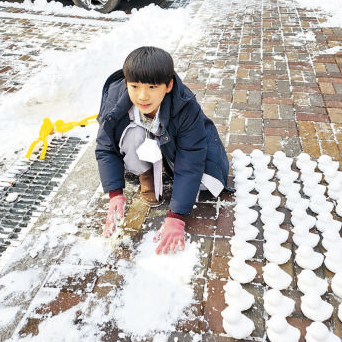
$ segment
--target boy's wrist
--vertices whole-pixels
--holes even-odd
[[[184,221],[185,217],[184,215],[176,213],[173,213],[170,209],[168,212],[168,217],[175,218],[179,219]]]
[[[112,199],[112,198],[123,194],[123,189],[119,188],[121,189],[117,189],[109,191],[109,198]]]

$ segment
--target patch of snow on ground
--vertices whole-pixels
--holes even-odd
[[[190,284],[194,268],[198,261],[199,255],[198,248],[196,243],[187,243],[184,251],[175,254],[159,255],[155,253],[156,244],[152,240],[154,232],[148,232],[138,249],[138,254],[135,259],[133,264],[127,261],[122,261],[119,266],[119,273],[123,273],[126,282],[124,288],[114,299],[114,305],[118,306],[113,312],[119,328],[136,336],[144,336],[157,332],[170,331],[181,315],[183,311],[191,302],[193,291]]]
[[[322,22],[322,26],[331,27],[342,27],[342,3],[341,1],[331,0],[324,0],[326,1],[318,0],[296,0],[296,1],[300,7],[313,10],[319,9],[329,14],[329,16],[327,22],[323,23]]]

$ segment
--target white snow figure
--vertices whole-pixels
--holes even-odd
[[[334,273],[338,273],[342,272],[342,251],[340,248],[342,246],[338,246],[339,248],[332,248],[328,250],[325,254],[326,257],[324,261],[325,265],[330,271]]]
[[[341,342],[340,338],[333,333],[329,331],[326,325],[321,322],[312,322],[310,326],[306,328],[307,334],[306,332],[305,338],[307,342]]]
[[[236,190],[235,194],[236,202],[239,203],[246,205],[247,207],[251,207],[255,205],[257,201],[257,195],[252,194],[247,190],[249,189],[244,189],[243,187],[241,188]]]
[[[269,240],[265,243],[264,244],[264,255],[266,259],[270,262],[272,262],[280,265],[286,263],[290,258],[292,253],[290,249],[281,246],[279,242]]]
[[[278,290],[282,290],[285,289],[291,284],[292,278],[289,274],[282,270],[278,264],[273,263],[269,263],[261,269],[263,269],[263,277],[266,284],[271,287]]]
[[[244,315],[237,309],[233,307],[228,307],[221,312],[223,319],[223,327],[227,335],[234,338],[238,339],[242,339],[248,337],[252,333],[255,328],[254,322],[250,319]]]
[[[322,241],[322,246],[327,250],[328,250],[336,248],[342,248],[342,239],[340,235],[339,231],[338,231],[334,229],[326,229],[322,234],[323,238]]]
[[[271,342],[298,342],[300,338],[300,330],[290,325],[287,321],[285,317],[278,315],[273,315],[266,323],[266,327],[267,327],[266,331],[268,337]]]
[[[283,295],[279,290],[275,289],[271,289],[267,291],[266,292],[263,297],[264,301],[264,306],[267,313],[272,316],[275,315],[279,315],[284,317],[289,316],[290,316],[294,309],[295,304],[294,300]]]
[[[247,222],[251,224],[255,222],[257,220],[258,216],[258,212],[255,210],[249,208],[246,204],[242,203],[238,203],[234,208],[235,216],[237,218],[243,217],[246,221]]]
[[[301,309],[304,315],[308,318],[314,321],[324,321],[330,318],[332,314],[333,310],[333,306],[327,302],[323,301],[319,294],[311,291],[301,296]]]
[[[256,252],[256,248],[253,244],[246,242],[246,240],[240,235],[236,235],[231,238],[230,242],[231,248],[231,252],[234,257],[239,257],[245,260],[249,260],[253,258]]]
[[[253,295],[244,289],[242,287],[240,283],[236,281],[232,280],[230,280],[224,285],[223,289],[225,290],[225,301],[228,306],[231,306],[239,310],[239,311],[243,311],[247,310],[254,304],[255,300]]]
[[[325,279],[318,277],[312,270],[304,269],[298,276],[298,280],[297,284],[300,291],[304,294],[309,292],[312,291],[318,294],[319,295],[323,295],[328,289],[328,283]]]
[[[240,220],[241,221],[237,221],[235,220],[233,224],[234,226],[234,232],[236,236],[241,236],[245,241],[254,240],[257,236],[259,233],[259,231],[256,227],[251,224],[247,224],[244,222]]]
[[[298,265],[304,269],[307,269],[314,270],[321,266],[323,262],[324,256],[320,253],[314,251],[313,248],[307,245],[301,245],[297,248],[296,253],[296,255],[295,260]]]
[[[271,222],[269,224],[265,224],[263,228],[264,228],[264,232],[263,234],[266,241],[270,241],[268,240],[274,241],[280,244],[286,242],[288,238],[289,234],[288,230],[282,229],[278,225]]]
[[[332,291],[333,291],[335,295],[340,296],[338,297],[342,298],[342,272],[337,272],[332,279],[331,284]]]
[[[292,238],[294,243],[298,246],[303,245],[307,245],[313,248],[316,247],[320,239],[319,235],[318,234],[310,233],[309,229],[307,227],[303,226],[295,226],[292,230],[293,234]]]
[[[261,209],[261,221],[265,224],[266,224],[271,222],[279,225],[283,223],[285,216],[286,215],[282,212],[278,211],[275,209],[271,207],[265,207]]]
[[[229,268],[229,273],[232,278],[242,284],[250,282],[255,278],[257,272],[255,268],[245,263],[245,260],[239,257],[234,257],[228,262]]]
[[[316,222],[316,218],[310,215],[308,215],[306,211],[299,207],[296,207],[291,213],[291,223],[295,226],[301,225],[309,229],[315,226]]]
[[[316,226],[319,231],[324,232],[327,230],[335,230],[339,231],[341,228],[341,222],[334,220],[333,215],[329,212],[332,210],[332,206],[330,210],[318,212]],[[329,203],[333,206],[331,202],[327,202]]]
[[[333,205],[332,202],[328,201],[327,200],[324,194],[314,193],[310,198],[310,202],[309,206],[312,211],[317,214],[318,214],[322,212],[329,212],[333,209]]]

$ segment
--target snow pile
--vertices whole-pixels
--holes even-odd
[[[193,275],[193,270],[198,261],[198,248],[196,243],[187,244],[185,250],[176,254],[158,255],[155,252],[156,245],[152,242],[153,232],[149,232],[145,237],[138,249],[138,254],[133,265],[127,261],[120,262],[119,273],[124,273],[125,284],[123,289],[114,300],[113,305],[118,306],[114,311],[114,316],[119,328],[135,336],[145,336],[151,334],[156,331],[168,331],[172,330],[174,325],[180,317],[183,311],[191,302],[193,291],[191,287],[191,279]]]
[[[121,68],[125,58],[135,48],[145,45],[154,45],[171,52],[175,49],[190,22],[189,11],[185,8],[164,10],[157,6],[150,5],[132,14],[129,21],[122,23],[114,22],[112,32],[95,37],[86,49],[71,53],[53,51],[43,56],[43,64],[48,65],[41,72],[30,78],[21,90],[16,93],[7,95],[1,99],[0,110],[0,120],[2,124],[0,128],[0,145],[7,148],[1,150],[0,158],[8,161],[24,154],[32,141],[38,137],[39,129],[45,117],[49,117],[53,123],[60,119],[66,121],[78,121],[83,118],[98,113],[100,105],[102,88],[107,77],[116,70]],[[20,151],[18,155],[13,155],[15,151]],[[14,131],[16,138],[12,139]]]
[[[332,27],[342,27],[342,23],[341,19],[342,15],[342,4],[340,1],[332,0],[327,0],[323,1],[319,0],[296,0],[299,6],[303,8],[315,10],[316,9],[320,9],[328,13],[330,17],[329,17],[327,22],[322,24],[323,26]]]

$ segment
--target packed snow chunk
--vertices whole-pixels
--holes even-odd
[[[6,197],[6,199],[5,197],[6,202],[12,203],[10,202],[15,202],[18,198],[19,194],[15,192],[11,192],[13,193],[9,193]]]
[[[253,258],[256,252],[256,248],[253,244],[246,242],[246,240],[240,235],[236,235],[231,238],[230,242],[232,255],[235,257],[240,257],[245,260],[249,260]]]
[[[338,273],[342,272],[342,254],[341,245],[337,245],[337,248],[333,248],[328,250],[325,254],[325,256],[326,256],[324,261],[325,265],[330,271],[334,273]]]
[[[231,306],[222,311],[221,314],[223,318],[223,327],[227,335],[236,339],[242,339],[248,337],[252,333],[255,328],[254,322],[243,314],[237,309],[235,307]]]
[[[317,252],[314,251],[313,248],[307,245],[300,245],[297,249],[296,251],[296,255],[295,260],[298,265],[304,269],[307,269],[314,270],[321,266],[323,262],[324,257],[321,253]]]
[[[324,321],[330,318],[332,314],[333,310],[333,306],[322,299],[319,294],[311,291],[301,297],[301,309],[304,315],[308,318],[314,321]]]
[[[156,244],[152,242],[154,233],[152,231],[147,233],[138,248],[136,258],[132,261],[121,260],[118,267],[118,272],[124,276],[125,284],[121,292],[118,293],[113,302],[114,307],[113,314],[119,328],[124,331],[138,337],[146,336],[156,332],[172,330],[174,325],[182,315],[185,309],[191,302],[193,295],[193,290],[191,286],[191,280],[194,274],[194,268],[199,260],[199,253],[197,243],[186,243],[185,251],[179,251],[174,254],[170,253],[161,255],[155,253]]]
[[[269,263],[261,269],[263,269],[263,277],[267,285],[275,289],[280,290],[286,289],[290,284],[292,280],[292,277],[282,269],[281,268],[278,264],[274,263]]]
[[[306,269],[305,268],[298,276],[298,280],[297,284],[300,291],[305,294],[311,291],[316,293],[319,295],[323,295],[328,289],[328,282],[324,279],[317,276],[312,270]]]
[[[284,317],[289,316],[290,316],[294,309],[295,304],[294,300],[283,295],[279,290],[275,289],[271,289],[265,292],[263,299],[264,299],[264,306],[267,313],[272,316],[275,315],[279,315]]]
[[[307,342],[341,342],[341,339],[333,333],[329,331],[326,325],[321,322],[312,322],[310,326],[306,328],[307,334],[306,332],[305,338]]]
[[[231,306],[241,311],[247,310],[254,304],[255,300],[253,295],[244,289],[243,289],[241,284],[238,282],[233,280],[229,280],[223,288],[225,291],[225,301],[228,306]]]
[[[281,246],[281,244],[275,241],[269,240],[264,244],[264,255],[266,259],[270,262],[275,263],[280,265],[286,263],[290,258],[292,253],[291,250],[285,247]]]
[[[300,330],[292,326],[287,322],[286,318],[280,315],[273,315],[266,323],[266,327],[267,327],[266,331],[268,337],[271,342],[298,342],[300,338]]]
[[[255,277],[257,272],[255,268],[253,266],[246,264],[245,260],[243,258],[239,257],[234,257],[228,262],[229,268],[229,273],[230,275],[234,280],[239,282],[243,284],[251,282]]]

